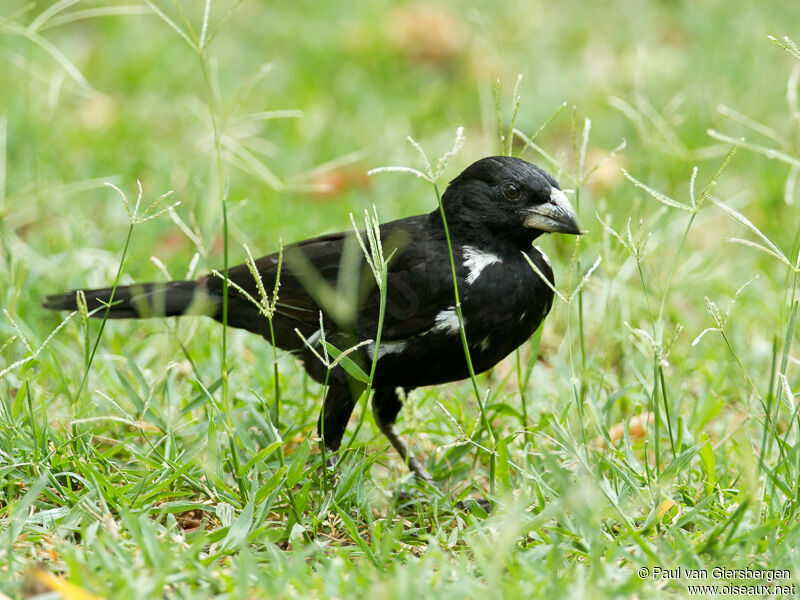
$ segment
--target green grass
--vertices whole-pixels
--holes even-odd
[[[670,3],[623,0],[607,4],[569,1],[549,6],[503,1],[479,8],[455,0],[427,10],[380,1],[340,4],[152,0],[180,33],[143,2],[7,2],[0,7],[0,300],[0,591],[11,597],[81,597],[78,590],[108,598],[367,597],[684,597],[690,581],[639,578],[640,568],[788,568],[783,585],[799,584],[800,446],[798,321],[800,229],[800,123],[796,99],[800,59],[766,37],[799,39],[800,5],[744,2]],[[389,164],[422,168],[405,138],[411,134],[432,158],[445,152],[460,125],[467,141],[442,174],[441,185],[478,157],[510,150],[532,160],[551,171],[571,193],[588,235],[540,239],[552,261],[560,295],[541,335],[478,380],[413,391],[401,414],[400,427],[441,488],[415,483],[366,413],[355,413],[337,478],[325,470],[314,437],[322,391],[293,360],[254,336],[199,319],[107,323],[43,311],[43,296],[70,288],[185,277],[245,261],[293,240],[345,228],[374,203],[381,221],[436,209],[437,195],[426,181],[399,175],[365,176],[369,169]],[[454,508],[456,499],[487,494],[495,506],[491,514]],[[499,79],[505,142],[499,142],[493,86]],[[143,222],[144,207],[173,190],[148,216],[180,201],[170,213]],[[511,92],[520,72],[518,111]],[[145,192],[136,214],[137,179]]]

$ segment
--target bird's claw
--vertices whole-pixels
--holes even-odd
[[[408,466],[411,471],[415,476],[415,477],[424,482],[431,485],[435,485],[434,481],[432,477],[421,463],[414,457],[410,455],[408,462]]]
[[[458,501],[455,506],[460,510],[468,511],[471,510],[471,506],[475,504],[479,506],[485,511],[487,515],[491,512],[491,503],[486,498],[479,497],[475,498],[467,498],[464,500]]]

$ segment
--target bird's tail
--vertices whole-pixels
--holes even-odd
[[[146,283],[115,287],[112,294],[112,288],[83,290],[87,308],[91,316],[98,318],[104,318],[108,306],[108,318],[115,319],[173,316],[192,314],[214,316],[219,310],[221,298],[211,294],[198,281],[174,281],[163,283]],[[55,310],[76,310],[78,306],[78,290],[60,294],[47,296],[43,304],[44,308]]]

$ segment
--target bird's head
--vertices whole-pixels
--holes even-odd
[[[576,214],[565,195],[554,178],[544,170],[521,159],[503,156],[482,158],[468,167],[450,183],[443,197],[443,202],[448,222],[473,225],[487,229],[495,235],[506,235],[531,240],[546,232],[573,234],[577,235],[581,233]]]

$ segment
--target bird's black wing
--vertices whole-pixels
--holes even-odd
[[[326,330],[351,331],[361,339],[375,339],[380,307],[380,292],[353,232],[340,232],[310,239],[287,246],[283,251],[274,324],[277,344],[285,348],[298,348],[300,341],[293,329],[297,328],[307,338],[319,329],[319,316],[321,311]],[[387,341],[405,339],[428,330],[435,324],[437,314],[454,305],[449,260],[438,229],[430,225],[430,216],[424,215],[383,224],[380,229],[384,255],[391,258],[388,263],[386,306],[382,338]],[[240,288],[257,300],[261,299],[258,283],[245,263],[229,268],[228,279],[237,285],[229,287],[229,324],[265,334],[266,319],[236,287]],[[279,254],[273,253],[254,261],[269,300],[271,299],[278,274]],[[223,283],[220,277],[208,277],[205,284],[210,291],[221,295]]]
[[[295,243],[283,249],[283,256],[276,252],[255,260],[255,267],[267,297],[267,302],[272,302],[276,279],[279,283],[278,299],[273,323],[279,347],[294,348],[302,342],[294,332],[295,327],[306,337],[319,329],[320,310],[327,321],[326,300],[330,286],[336,284],[342,253],[348,233],[334,233]],[[246,263],[229,268],[229,324],[265,335],[267,326],[266,318],[246,295],[259,302],[263,301],[258,281]],[[206,276],[205,285],[210,292],[223,295],[223,279],[217,276]]]
[[[381,226],[384,256],[390,257],[388,265],[385,313],[381,338],[386,341],[405,340],[428,331],[436,325],[438,316],[454,307],[454,292],[448,253],[438,215],[434,213],[393,222]],[[357,328],[361,339],[372,339],[376,337],[381,298],[379,289],[374,286],[361,296]],[[459,285],[464,283],[460,278]]]

